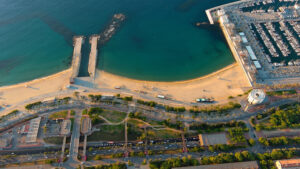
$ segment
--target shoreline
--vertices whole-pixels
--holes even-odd
[[[97,79],[100,72],[100,77],[102,72],[103,73],[111,75],[117,77],[121,79],[133,81],[140,83],[145,83],[162,84],[178,84],[191,83],[200,80],[204,79],[208,79],[208,78],[216,76],[216,75],[221,73],[234,67],[238,65],[237,62],[235,62],[222,68],[206,75],[191,79],[187,80],[171,81],[158,81],[140,80],[132,78],[127,78],[129,77],[122,76],[105,71],[104,70],[96,69],[98,73],[97,77],[96,77]]]
[[[202,97],[213,98],[216,100],[216,104],[222,104],[228,102],[228,96],[236,96],[242,94],[246,91],[251,87],[247,82],[247,80],[242,70],[236,62],[223,68],[210,74],[197,78],[189,80],[169,82],[164,82],[150,81],[131,79],[126,77],[120,76],[106,72],[102,70],[97,70],[97,75],[95,79],[95,83],[98,88],[112,89],[116,89],[120,91],[120,93],[128,91],[136,92],[135,96],[139,96],[141,94],[157,98],[157,95],[163,95],[172,100],[175,100],[184,103],[188,103],[195,102],[195,99]]]
[[[35,79],[30,81],[19,83],[14,85],[4,86],[0,87],[0,106],[7,107],[18,107],[23,102],[31,99],[37,97],[41,97],[40,99],[43,100],[41,96],[49,94],[49,93],[58,92],[62,91],[69,83],[69,79],[70,79],[72,73],[72,69],[70,68],[60,72],[44,77]]]
[[[237,62],[235,62],[222,68],[206,75],[191,79],[187,80],[171,81],[155,81],[141,80],[125,77],[127,76],[122,76],[104,71],[96,68],[96,71],[99,72],[105,72],[105,73],[120,77],[121,78],[128,79],[134,81],[140,82],[157,83],[162,83],[160,84],[167,83],[165,84],[170,83],[189,83],[194,81],[203,79],[208,78],[225,71],[237,65]],[[34,83],[39,83],[37,82],[41,81],[57,77],[70,71],[71,71],[71,67],[67,69],[63,70],[56,73],[31,80],[14,84],[2,86],[0,86],[0,90],[10,89],[16,87],[24,86],[26,85],[30,85]]]
[[[14,84],[2,86],[0,86],[0,90],[11,89],[11,88],[23,86],[28,85],[35,83],[37,83],[44,80],[55,78],[67,73],[71,71],[71,68],[70,68],[63,70],[53,74],[46,76],[45,76],[31,80],[27,81]]]
[[[108,90],[112,89],[120,92],[120,94],[126,94],[126,91],[131,91],[135,93],[135,97],[139,97],[140,93],[155,98],[160,94],[180,102],[187,104],[194,102],[196,98],[204,97],[213,98],[216,100],[216,104],[220,104],[228,102],[228,96],[236,96],[243,93],[251,87],[247,83],[245,75],[239,65],[236,62],[225,67],[207,75],[188,80],[168,82],[148,81],[138,80],[116,75],[97,69],[94,85],[99,89]],[[43,100],[45,96],[51,93],[58,93],[65,90],[67,85],[69,85],[69,80],[73,70],[70,68],[63,71],[44,77],[25,82],[7,86],[0,87],[0,105],[7,105],[17,107],[25,101],[29,101],[33,98],[39,98]],[[116,89],[118,85],[121,89],[120,90]]]

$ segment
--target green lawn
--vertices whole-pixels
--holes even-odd
[[[68,113],[68,111],[62,111],[60,112],[56,112],[50,115],[49,116],[50,119],[55,119],[66,118]]]
[[[101,108],[96,107],[94,108],[89,109],[88,113],[86,114],[89,114],[90,118],[92,119],[98,116],[98,115],[102,116],[108,120],[113,123],[117,123],[120,122],[125,119],[126,115],[126,113],[124,112],[115,111],[103,109]]]
[[[141,127],[145,125],[145,123],[141,121],[135,119],[131,119],[131,117],[128,121],[128,123],[138,127]]]
[[[124,141],[125,129],[124,123],[119,125],[103,125],[100,127],[100,131],[94,132],[92,135],[88,136],[88,141]],[[128,119],[128,140],[138,140],[140,136],[141,137],[144,132],[144,128],[140,128],[146,124],[142,122],[134,119],[130,119],[129,121]],[[148,139],[161,139],[172,138],[176,138],[181,137],[179,133],[172,130],[167,129],[163,130],[154,130],[149,128],[148,131]],[[113,115],[108,115],[112,118],[116,115],[116,113]]]
[[[89,136],[88,137],[88,141],[123,141],[124,139],[124,124],[120,124],[122,125],[105,125],[100,127],[100,131],[93,132],[93,134]]]
[[[156,130],[149,128],[147,130],[148,135],[148,139],[161,139],[176,138],[180,137],[180,133],[176,132],[172,130],[167,129],[161,130]],[[135,135],[133,134],[134,137],[140,136],[144,131],[141,127],[142,127],[146,124],[142,122],[134,119],[130,119],[129,121],[128,119],[128,124],[132,126],[133,127],[131,127],[134,132],[131,133],[135,133]]]
[[[105,110],[101,113],[99,114],[104,117],[108,120],[114,123],[120,122],[125,119],[126,115],[126,113],[122,112],[115,111]]]
[[[44,138],[44,140],[46,143],[53,144],[62,145],[63,141],[63,137],[46,137],[48,138]]]
[[[175,138],[179,138],[181,137],[179,132],[176,132],[172,130],[166,129],[162,130],[158,130],[148,129],[148,138],[151,139],[166,139]]]

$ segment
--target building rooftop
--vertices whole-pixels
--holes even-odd
[[[91,131],[92,126],[91,125],[91,119],[87,117],[88,118],[84,118],[82,121],[81,126],[81,132],[84,134],[86,134]]]
[[[276,164],[277,168],[293,168],[295,167],[300,168],[300,159],[290,159],[288,160],[280,160],[276,161]]]
[[[37,139],[38,132],[41,119],[41,117],[40,117],[30,120],[30,125],[28,133],[26,137],[26,143],[35,143]]]
[[[210,165],[203,165],[197,166],[187,167],[173,168],[176,169],[258,169],[259,167],[256,161],[247,161],[249,162],[245,162],[229,163],[220,164]]]
[[[224,133],[216,133],[212,134],[199,134],[199,139],[201,147],[202,146],[206,146],[220,144],[227,144],[228,140],[227,141],[226,134]]]
[[[64,120],[61,125],[61,133],[62,135],[66,135],[70,134],[71,128],[71,120]]]

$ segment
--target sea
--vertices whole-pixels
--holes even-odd
[[[191,79],[206,75],[235,62],[218,25],[203,24],[199,27],[195,26],[195,22],[208,22],[205,12],[206,9],[234,1],[232,0],[84,0],[48,0],[0,0],[0,86],[4,86],[32,80],[38,78],[56,73],[70,67],[73,51],[73,36],[80,35],[86,36],[84,44],[88,44],[88,37],[94,34],[100,34],[110,22],[114,14],[122,13],[127,17],[110,40],[98,49],[98,55],[97,68],[114,74],[140,80],[161,81],[178,81]],[[89,47],[83,47],[83,62],[88,62]]]

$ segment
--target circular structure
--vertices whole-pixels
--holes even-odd
[[[254,89],[249,93],[248,98],[248,102],[251,104],[259,104],[263,102],[265,100],[266,96],[266,95],[263,90],[259,89]]]
[[[294,6],[296,10],[300,9],[300,5],[296,4],[294,5],[296,6]]]

